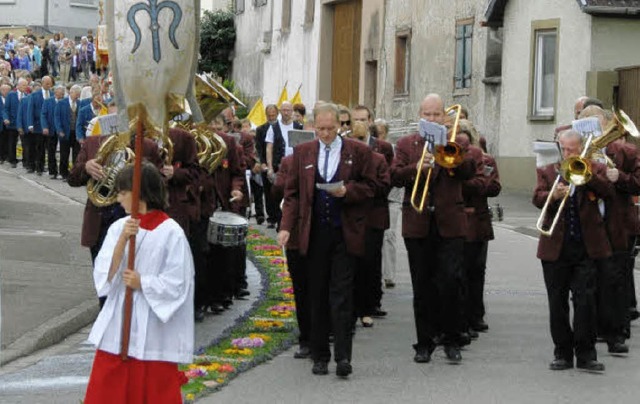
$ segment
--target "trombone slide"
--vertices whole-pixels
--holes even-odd
[[[566,193],[563,197],[557,210],[550,227],[546,231],[543,226],[550,205],[553,201],[553,194],[561,179],[561,175],[558,175],[555,180],[553,185],[550,190],[547,198],[537,222],[536,225],[537,230],[539,231],[541,235],[549,237],[553,234],[560,217],[564,209],[564,207],[569,196],[573,191],[574,185],[570,183],[570,186]]]

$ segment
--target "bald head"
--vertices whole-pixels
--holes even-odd
[[[575,101],[574,108],[574,115],[575,119],[578,119],[579,114],[580,114],[584,107],[584,105],[585,101],[590,97],[585,96],[581,96]]]
[[[444,122],[444,104],[442,98],[437,94],[433,93],[426,96],[421,103],[420,106],[419,117],[431,122],[437,123],[442,125]]]
[[[53,81],[51,77],[49,76],[44,76],[42,79],[42,88],[47,91],[51,89],[53,85]]]

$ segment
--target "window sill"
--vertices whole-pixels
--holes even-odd
[[[409,99],[409,93],[397,93],[399,94],[395,94],[393,98],[393,101],[405,101]]]
[[[453,97],[467,96],[471,95],[471,88],[460,88],[458,89],[454,89],[453,93]]]
[[[528,120],[534,122],[542,122],[542,123],[546,122],[550,122],[555,121],[555,115],[544,116],[540,116],[530,115],[529,117],[528,115]]]
[[[486,85],[500,85],[501,83],[501,76],[493,76],[489,77],[486,77],[482,79],[482,83]]]

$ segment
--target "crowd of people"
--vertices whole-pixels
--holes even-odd
[[[441,96],[429,93],[419,105],[419,131],[399,138],[394,146],[388,139],[389,127],[366,106],[347,107],[319,101],[308,115],[304,104],[268,105],[265,110],[268,122],[254,129],[249,121],[237,119],[231,107],[207,125],[227,146],[223,162],[211,171],[201,164],[199,144],[190,129],[171,128],[168,132],[174,152],[167,156],[151,139],[144,139],[144,159],[161,175],[169,204],[159,207],[183,230],[193,262],[194,285],[192,318],[198,323],[208,314],[218,314],[248,295],[245,270],[246,254],[244,246],[220,246],[206,242],[210,217],[218,210],[256,218],[257,223],[278,230],[278,241],[285,249],[293,283],[300,336],[295,358],[312,358],[314,375],[327,375],[332,343],[337,376],[351,375],[352,337],[358,324],[371,329],[376,318],[385,318],[382,302],[384,288],[394,288],[397,241],[395,231],[400,216],[411,276],[416,337],[414,361],[427,364],[435,348],[441,344],[450,363],[462,361],[461,348],[488,330],[483,302],[488,243],[494,237],[488,200],[502,191],[497,165],[464,108],[455,116],[446,111]],[[586,184],[570,184],[557,176],[559,165],[540,166],[533,202],[538,208],[551,201],[545,224],[559,211],[558,226],[551,235],[541,235],[538,252],[547,286],[554,357],[550,369],[561,370],[576,367],[593,371],[605,370],[596,355],[595,340],[602,337],[612,354],[628,353],[629,323],[638,317],[633,284],[633,251],[640,226],[633,197],[640,192],[640,160],[635,146],[622,137],[605,146],[610,165],[590,161],[593,176]],[[60,176],[72,186],[86,186],[89,180],[104,181],[109,169],[96,155],[109,136],[89,136],[88,123],[107,109],[114,112],[113,94],[108,82],[91,75],[88,87],[56,85],[53,77],[46,75],[36,80],[20,76],[13,89],[6,81],[0,88],[3,118],[0,136],[0,162],[17,167],[17,140],[23,147],[22,163],[29,173],[42,174],[47,167],[52,180]],[[109,239],[110,227],[128,214],[120,202],[98,207],[88,198],[84,214],[81,244],[90,249],[92,260],[103,277],[113,269],[100,260]],[[581,154],[584,135],[567,127],[560,127],[557,136],[564,160]],[[617,119],[602,109],[597,100],[582,98],[576,103],[576,119],[596,116],[604,129]],[[456,146],[452,151],[436,141],[439,130]],[[98,288],[101,307],[111,298],[109,288]],[[316,139],[296,144],[301,131],[312,131]],[[453,153],[455,164],[442,164],[443,153]],[[570,294],[574,308],[573,328],[569,320]],[[144,280],[134,284],[144,290]]]
[[[37,37],[31,28],[27,28],[27,33],[23,36],[16,37],[11,32],[3,35],[0,47],[0,78],[8,84],[16,84],[19,79],[28,75],[34,79],[50,76],[65,85],[70,82],[85,81],[89,80],[90,75],[99,73],[96,69],[97,54],[92,31],[88,32],[86,36],[82,36],[79,41],[66,37],[63,32],[57,32],[47,39],[44,35]]]

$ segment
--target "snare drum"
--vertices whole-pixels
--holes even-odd
[[[226,247],[245,245],[248,228],[248,220],[242,216],[228,212],[216,211],[209,220],[208,233],[208,242],[212,244],[219,245]]]

